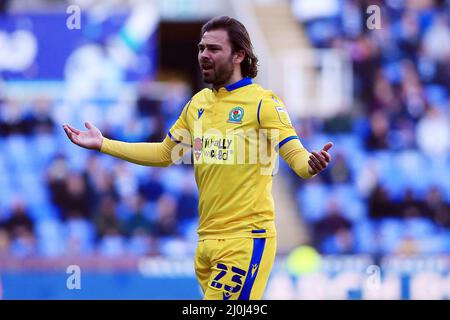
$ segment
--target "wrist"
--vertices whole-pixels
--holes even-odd
[[[100,142],[97,150],[101,152],[104,151],[105,145],[106,144],[105,141],[106,138],[102,137],[100,140]]]

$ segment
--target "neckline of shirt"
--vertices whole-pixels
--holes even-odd
[[[245,77],[240,80],[234,83],[224,87],[219,88],[219,90],[215,90],[213,87],[212,91],[217,94],[218,93],[222,91],[227,92],[231,92],[238,89],[248,85],[253,84],[252,78],[248,77]]]

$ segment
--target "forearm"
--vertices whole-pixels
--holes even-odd
[[[172,149],[177,144],[167,137],[160,143],[130,143],[103,138],[102,144],[100,152],[137,164],[148,166],[163,167],[167,167],[173,163],[172,156]]]
[[[315,176],[310,173],[309,168],[310,168],[308,163],[310,154],[306,148],[305,149],[298,139],[295,139],[288,142],[280,148],[279,152],[280,156],[284,159],[292,170],[299,176],[305,179],[309,179]]]

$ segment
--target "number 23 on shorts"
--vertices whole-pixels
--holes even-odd
[[[220,271],[212,281],[211,280],[210,286],[214,288],[221,289],[223,288],[226,292],[232,293],[236,293],[240,291],[242,287],[243,282],[242,278],[245,278],[246,271],[236,267],[232,266],[231,269],[232,274],[231,281],[234,286],[222,283],[223,279],[227,274],[231,270],[225,264],[217,263],[217,267]]]

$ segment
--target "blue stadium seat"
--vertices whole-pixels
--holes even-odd
[[[447,178],[450,171],[450,158],[446,161],[443,159],[435,159],[431,157],[427,157],[427,168],[428,168],[427,172],[431,178],[431,184],[439,187],[443,195],[444,199],[450,202],[450,179]]]
[[[354,225],[352,229],[355,243],[355,249],[357,253],[372,254],[376,252],[377,248],[376,244],[374,240],[375,238],[375,234],[376,226],[374,222],[367,218],[363,219]]]
[[[352,221],[356,222],[363,218],[367,216],[367,208],[359,195],[357,188],[352,184],[339,184],[331,187],[330,192],[328,199],[332,198],[336,199],[339,203],[342,210],[343,215]]]
[[[296,196],[297,202],[299,206],[302,217],[308,222],[315,222],[322,218],[325,214],[326,202],[327,197],[329,193],[329,189],[327,186],[320,184],[310,183],[306,184],[296,192]]]
[[[414,238],[414,239],[421,240],[431,236],[435,234],[437,230],[436,231],[436,226],[434,222],[429,219],[422,217],[414,217],[403,220],[404,230],[405,234]]]
[[[95,232],[93,224],[89,221],[84,219],[70,219],[64,223],[64,236],[66,240],[66,247],[74,250],[76,254],[89,254],[94,250],[93,245],[95,237]]]
[[[126,252],[126,246],[125,241],[123,237],[119,235],[113,235],[115,236],[110,235],[112,236],[106,236],[100,240],[100,242],[97,247],[98,253],[100,253],[103,257],[112,258],[118,257],[124,255]]]
[[[428,85],[426,86],[425,87],[425,93],[427,97],[428,100],[433,104],[437,106],[442,106],[444,109],[446,105],[447,107],[448,105],[448,99],[449,91],[447,87],[447,90],[444,86],[440,85]]]
[[[429,255],[434,254],[438,254],[450,251],[450,232],[443,232],[432,235],[420,240],[418,243],[418,248],[419,246],[420,253]]]
[[[151,249],[149,240],[147,237],[140,235],[135,235],[126,240],[126,251],[132,255],[135,256],[141,257],[146,255]]]
[[[167,257],[172,257],[176,258],[185,257],[192,257],[195,253],[196,246],[195,243],[185,241],[183,238],[177,237],[165,237],[160,239],[160,246],[161,254]]]
[[[44,203],[47,199],[46,186],[41,180],[38,174],[28,173],[19,173],[15,175],[15,178],[18,189],[23,196],[26,197],[28,203],[33,204],[40,204]]]
[[[61,223],[58,219],[40,219],[36,224],[34,229],[37,240],[38,252],[44,256],[49,257],[53,257],[62,255],[66,249],[65,239],[63,235],[63,227]]]
[[[179,194],[181,190],[182,183],[185,177],[185,173],[183,169],[180,165],[173,165],[162,172],[161,177],[161,181],[164,186],[165,190],[166,190],[171,193]]]
[[[60,215],[58,210],[53,204],[48,202],[43,202],[45,203],[31,203],[29,204],[29,208],[31,216],[34,221],[38,221],[48,219],[58,219]]]
[[[377,161],[380,168],[380,181],[388,190],[390,195],[395,199],[400,199],[403,195],[403,191],[406,185],[401,171],[396,167],[394,160],[394,153],[387,151],[378,151],[373,153],[373,155]]]
[[[20,136],[10,136],[5,140],[4,149],[8,166],[10,167],[7,169],[13,172],[33,172],[32,152],[32,148],[30,149],[27,142],[28,137]]]
[[[392,165],[397,172],[396,177],[402,180],[401,187],[408,187],[413,189],[416,193],[416,194],[423,195],[426,190],[431,184],[432,181],[430,176],[425,168],[427,168],[427,164],[423,156],[420,152],[413,150],[409,150],[393,155],[393,161]]]
[[[32,143],[34,152],[33,153],[33,159],[37,164],[40,168],[44,168],[50,163],[52,158],[58,153],[58,143],[55,143],[55,137],[50,135],[39,134],[31,138]]]
[[[182,222],[179,226],[180,233],[181,233],[184,238],[189,239],[192,241],[197,242],[198,238],[197,229],[198,221],[197,217],[192,219],[186,220]]]
[[[364,149],[363,142],[360,137],[353,134],[338,134],[333,136],[332,141],[336,143],[335,144],[336,146],[341,148],[346,151],[346,153],[350,154],[363,152]]]
[[[12,189],[11,191],[12,185],[10,175],[3,161],[2,154],[0,154],[0,207],[6,207],[9,202],[10,197],[11,199]]]
[[[377,230],[377,234],[375,237],[375,241],[379,243],[381,253],[385,254],[389,254],[395,251],[395,250],[404,236],[404,226],[401,219],[397,218],[384,218],[379,222]]]

